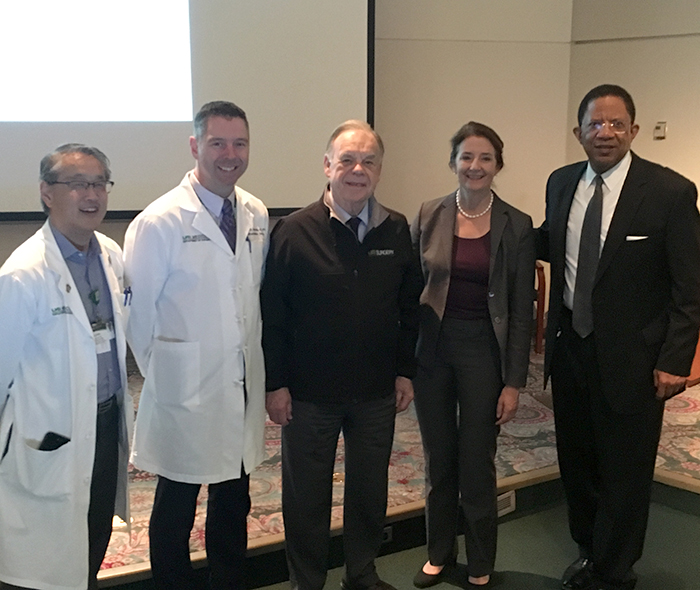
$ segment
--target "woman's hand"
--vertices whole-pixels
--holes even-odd
[[[496,416],[497,420],[495,425],[501,425],[511,420],[515,415],[518,409],[519,389],[511,386],[505,386],[500,394],[497,405]]]

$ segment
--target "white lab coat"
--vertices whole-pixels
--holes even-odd
[[[137,413],[132,461],[138,468],[184,483],[213,483],[240,478],[242,464],[248,474],[262,461],[264,450],[265,393],[259,289],[268,243],[268,212],[260,200],[236,187],[237,244],[235,257],[214,218],[198,199],[187,174],[180,185],[150,204],[128,227],[124,246],[126,276],[133,293],[126,336],[145,380]]]
[[[88,535],[87,520],[95,446],[97,363],[93,333],[77,288],[47,223],[15,251],[0,269],[0,456],[7,447],[7,453],[0,463],[0,580],[17,586],[51,590],[86,590],[88,574]],[[128,522],[127,473],[130,432],[133,419],[133,407],[127,388],[123,310],[121,250],[114,241],[97,232],[103,267],[110,286],[123,389],[118,398],[122,414],[120,433],[120,468],[115,512]],[[67,436],[71,440],[55,451],[37,451],[40,440],[50,431]]]

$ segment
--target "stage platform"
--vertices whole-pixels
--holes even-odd
[[[542,388],[542,355],[532,355],[530,373],[516,418],[501,429],[496,460],[499,495],[516,489],[515,506],[518,511],[535,509],[563,499],[558,479],[553,418],[550,392]],[[389,475],[389,499],[387,513],[387,540],[383,550],[388,553],[423,544],[426,539],[423,525],[424,493],[424,467],[421,441],[414,409],[412,405],[408,411],[398,415]],[[280,429],[269,421],[266,427],[266,460],[251,476],[251,494],[253,505],[248,521],[252,582],[257,586],[275,583],[286,574],[283,548],[284,534],[281,510]],[[147,588],[142,581],[151,578],[148,551],[148,524],[155,486],[155,476],[132,468],[130,493],[132,509],[131,532],[127,534],[125,524],[115,528],[100,576],[100,587]],[[668,402],[657,463],[656,480],[667,485],[700,494],[700,384]],[[337,452],[331,528],[335,536],[330,562],[342,561],[342,547],[343,447],[342,438]],[[204,527],[207,494],[204,485],[198,501],[197,517],[190,541],[191,555],[196,567],[205,568]],[[138,373],[130,376],[130,388],[137,400],[142,381]],[[512,503],[513,497],[503,497],[504,505]]]

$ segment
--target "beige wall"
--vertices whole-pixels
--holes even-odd
[[[532,215],[536,223],[542,220],[544,212],[544,186],[548,173],[565,162],[572,2],[559,0],[493,0],[489,2],[454,0],[381,0],[377,2],[375,123],[386,144],[387,151],[378,195],[382,201],[412,218],[423,201],[445,195],[457,186],[448,164],[450,136],[465,122],[475,120],[492,126],[504,140],[505,167],[496,179],[496,189],[503,198]]]
[[[700,23],[700,3],[696,0],[573,0],[573,18],[572,37],[574,41],[602,39],[642,38],[669,35],[697,34]]]
[[[632,146],[638,155],[669,166],[700,185],[700,59],[700,3],[695,0],[644,0],[634,2],[635,18],[629,18],[630,0],[575,0],[570,91],[569,118],[568,125],[571,129],[576,123],[576,110],[581,99],[590,88],[598,84],[610,82],[622,85],[631,93],[635,101],[640,131]],[[571,134],[567,144],[567,156],[570,161],[581,159],[583,151]],[[657,121],[667,121],[667,140],[653,141],[652,132]],[[595,10],[606,17],[594,18]]]
[[[632,147],[642,156],[666,164],[700,184],[700,3],[695,0],[410,0],[378,0],[376,42],[376,126],[387,143],[387,155],[378,194],[383,201],[412,218],[422,201],[446,194],[457,186],[447,166],[449,135],[470,118],[492,125],[504,138],[506,166],[497,179],[497,191],[506,199],[531,214],[536,224],[542,220],[544,184],[550,171],[567,162],[582,159],[583,153],[571,134],[578,102],[588,89],[602,82],[615,82],[627,87],[636,100],[641,131]],[[35,223],[0,223],[0,262],[41,224]],[[652,141],[651,132],[656,121],[668,121],[668,140]],[[306,58],[332,59],[338,48],[317,46]],[[256,143],[254,160],[274,171],[264,145]],[[120,242],[126,223],[111,221],[104,228]],[[268,92],[259,105],[263,112],[271,110]],[[322,182],[320,146],[317,182]],[[178,183],[182,170],[172,182]]]

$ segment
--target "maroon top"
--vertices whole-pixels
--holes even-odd
[[[483,236],[479,238],[462,238],[454,235],[452,251],[452,267],[449,287],[444,315],[448,317],[466,320],[489,319],[488,302],[488,291],[490,256],[490,231]]]

